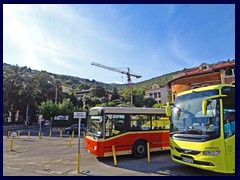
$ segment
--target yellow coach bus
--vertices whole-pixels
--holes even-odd
[[[170,143],[171,157],[173,161],[198,168],[223,173],[235,173],[235,85],[220,84],[222,85],[214,85],[186,91],[178,94],[175,99],[173,104],[169,103],[166,108],[166,114],[170,117]]]

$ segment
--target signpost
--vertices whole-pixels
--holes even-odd
[[[41,139],[41,124],[42,126],[43,115],[39,115],[38,119],[39,127],[39,139]]]
[[[78,130],[78,153],[77,168],[77,173],[80,173],[80,139],[81,121],[82,118],[86,118],[86,112],[74,112],[74,118],[78,118],[79,119]]]

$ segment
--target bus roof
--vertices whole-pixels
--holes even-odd
[[[216,89],[214,90],[222,88],[223,86],[227,86],[236,87],[234,85],[226,84],[219,84],[217,85],[209,85],[211,86],[202,87],[198,88],[185,91],[178,94],[177,96],[179,96],[195,92],[197,92],[209,90],[213,90]]]
[[[165,114],[165,108],[147,108],[131,107],[94,107],[90,109],[90,111],[93,110],[98,110],[100,112],[102,110],[104,110],[105,113],[109,113],[116,114],[120,113],[127,114]]]

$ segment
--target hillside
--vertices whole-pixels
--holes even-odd
[[[122,90],[128,87],[127,84],[113,84],[115,83],[109,84],[105,83],[96,81],[73,76],[57,74],[52,73],[42,70],[43,71],[33,70],[30,68],[28,68],[28,73],[33,74],[41,72],[41,73],[45,73],[57,79],[61,82],[63,86],[67,86],[75,89],[80,84],[85,85],[82,87],[87,87],[89,88],[94,86],[95,85],[100,85],[107,89],[111,89],[115,86],[117,88]],[[149,89],[153,84],[165,85],[168,81],[172,79],[172,75],[177,73],[180,71],[176,72],[175,72],[167,74],[153,78],[148,80],[133,84],[134,88],[145,90]],[[3,69],[4,67],[8,67],[15,66],[5,63],[3,63]]]

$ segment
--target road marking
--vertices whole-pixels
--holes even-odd
[[[10,167],[6,167],[6,168],[16,170],[23,170],[20,168]]]
[[[37,173],[49,174],[49,172],[45,171],[34,171]]]
[[[63,174],[63,172],[51,171],[50,174]]]

